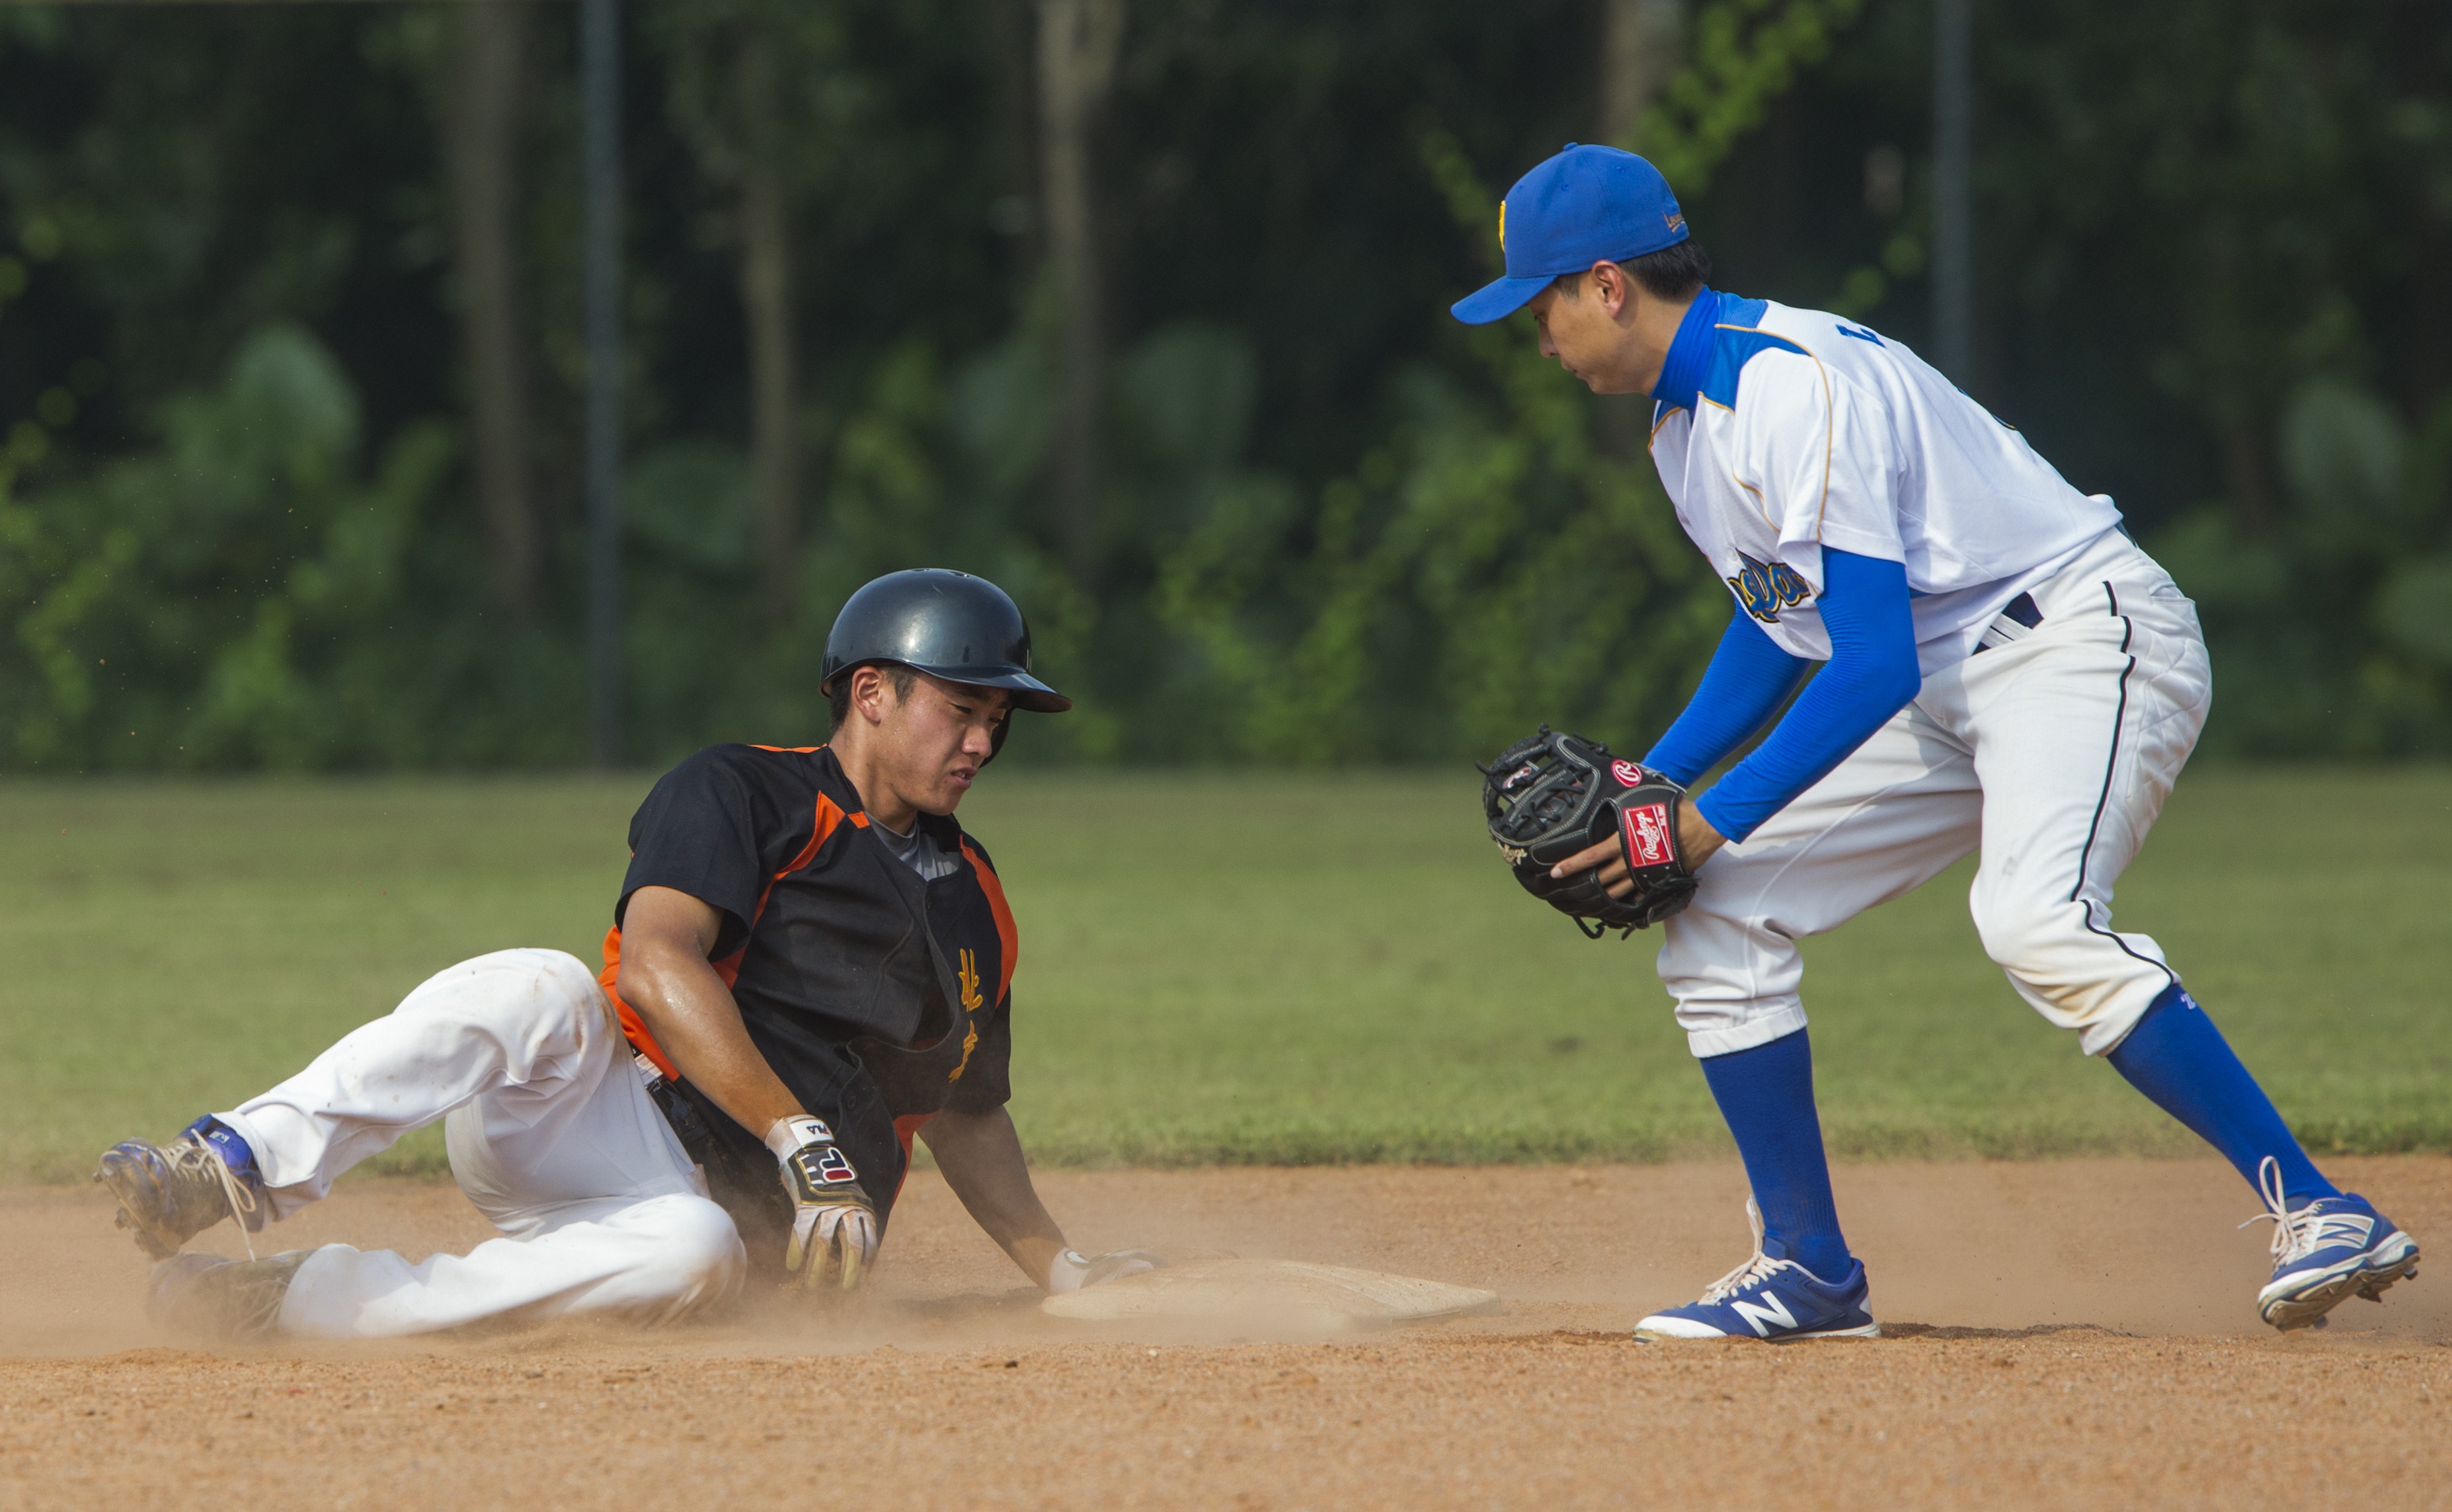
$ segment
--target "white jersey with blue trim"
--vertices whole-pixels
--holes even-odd
[[[2025,441],[1903,345],[1836,315],[1704,290],[1687,315],[1657,388],[1651,453],[1684,528],[1763,630],[1790,655],[1828,661],[1831,647],[1812,597],[1821,590],[1821,547],[1905,564],[1921,668],[1928,675],[1970,654],[1985,628],[2009,602],[2120,523],[2110,498],[2078,492]]]

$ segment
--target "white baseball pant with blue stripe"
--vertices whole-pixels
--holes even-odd
[[[2111,888],[2142,846],[2201,731],[2210,705],[2210,666],[2194,609],[2157,563],[2114,530],[2029,592],[2044,616],[2034,628],[1996,621],[1987,648],[1930,673],[1913,701],[1813,787],[1702,866],[1693,904],[1668,924],[1657,965],[1698,1058],[1752,1048],[1805,1026],[1799,942],[1912,889],[1974,850],[1983,854],[1968,900],[1984,946],[2024,999],[2055,1025],[2076,1031],[2089,1055],[2112,1050],[2174,977],[2151,938],[2112,928]]]

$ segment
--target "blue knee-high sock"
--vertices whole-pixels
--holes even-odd
[[[2340,1192],[2317,1171],[2270,1102],[2201,1007],[2175,983],[2161,994],[2107,1060],[2132,1085],[2219,1151],[2254,1185],[2262,1160],[2269,1155],[2278,1162],[2286,1200],[2293,1206]]]
[[[1739,1148],[1765,1227],[1765,1253],[1792,1260],[1822,1280],[1837,1282],[1850,1270],[1849,1253],[1837,1218],[1813,1095],[1810,1051],[1807,1032],[1802,1029],[1765,1044],[1701,1060],[1708,1083]]]
[[[253,1150],[243,1138],[216,1118],[208,1115],[197,1120],[182,1132],[196,1135],[220,1153],[235,1176],[254,1186],[262,1186],[262,1176]]]

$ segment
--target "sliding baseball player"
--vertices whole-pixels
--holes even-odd
[[[1006,1104],[1018,933],[994,865],[952,815],[1020,709],[1062,713],[1071,703],[1031,674],[1023,617],[994,584],[958,572],[918,569],[875,580],[847,602],[830,633],[822,671],[835,730],[825,746],[710,746],[663,776],[639,810],[602,977],[558,950],[502,950],[444,970],[269,1092],[201,1120],[165,1146],[130,1140],[104,1154],[97,1175],[155,1265],[149,1301],[156,1317],[216,1337],[370,1338],[414,1334],[492,1320],[593,1314],[660,1324],[705,1310],[758,1275],[801,1289],[856,1287],[875,1260],[917,1134],[965,1207],[1034,1283],[1059,1293],[1152,1267],[1134,1250],[1088,1259],[1072,1250],[1035,1192]],[[181,1252],[188,1238],[228,1217],[250,1234],[323,1197],[345,1169],[440,1120],[459,1185],[504,1235],[469,1252],[423,1260],[329,1243],[246,1262]]]

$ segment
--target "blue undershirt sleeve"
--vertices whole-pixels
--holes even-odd
[[[1762,726],[1812,664],[1781,650],[1742,609],[1736,609],[1696,690],[1682,712],[1643,759],[1643,765],[1662,772],[1680,785],[1690,786]]]
[[[1823,547],[1823,588],[1815,600],[1832,646],[1832,657],[1763,743],[1696,801],[1696,809],[1722,836],[1740,841],[1857,748],[1916,695],[1921,684],[1905,567],[1899,563]]]

